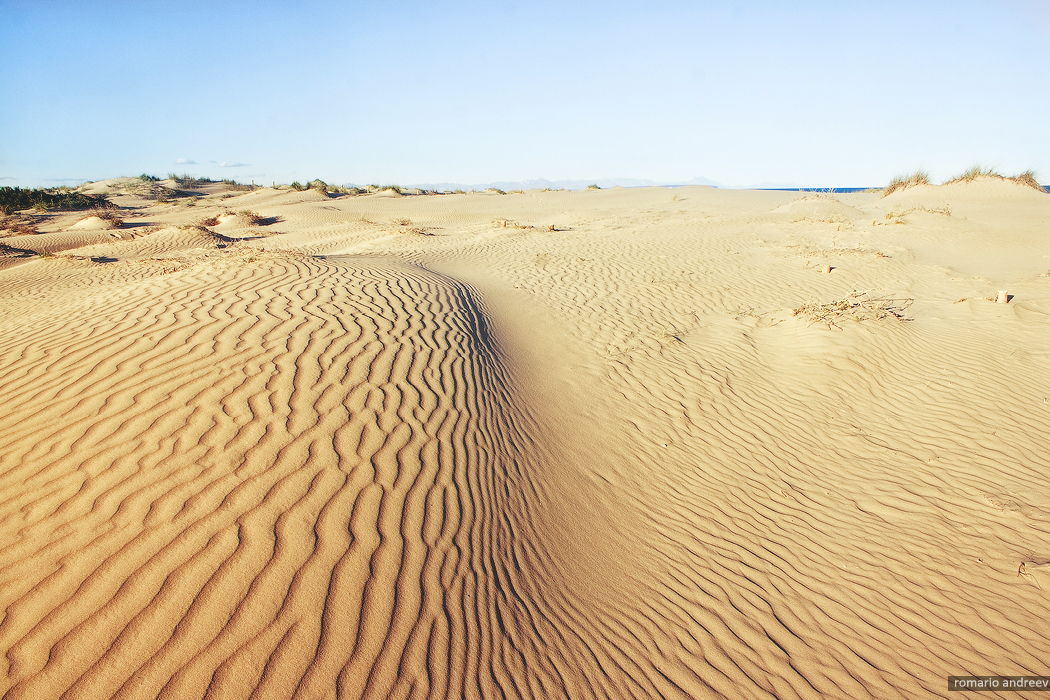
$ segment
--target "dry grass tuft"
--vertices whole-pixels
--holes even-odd
[[[398,232],[406,234],[432,236],[432,229],[425,227],[413,226],[411,220],[407,218],[395,218],[390,221],[399,227]],[[362,217],[362,221],[370,222],[366,218]]]
[[[824,304],[808,303],[792,311],[792,316],[799,316],[813,323],[824,323],[829,329],[836,328],[841,329],[837,322],[846,319],[852,319],[856,321],[873,320],[880,320],[891,318],[906,320],[905,312],[913,299],[872,298],[868,293],[853,290],[840,300]]]
[[[501,228],[512,228],[520,230],[530,230],[535,229],[535,226],[525,224],[507,219],[496,219],[491,223],[495,226]],[[549,230],[554,230],[553,228],[549,228]]]
[[[6,231],[8,236],[34,235],[39,233],[37,227],[42,221],[42,217],[24,214],[14,214],[0,219],[0,230]]]
[[[883,188],[882,193],[884,197],[896,191],[905,189],[909,187],[921,185],[930,185],[929,176],[927,172],[921,170],[907,176],[898,176],[892,179],[887,187]]]
[[[961,174],[944,182],[943,184],[953,184],[961,182],[971,182],[980,177],[984,177],[1004,179],[1004,176],[991,168],[983,168],[979,165],[975,165],[970,168]]]
[[[1007,178],[1021,185],[1027,186],[1040,191],[1041,192],[1046,192],[1046,190],[1039,184],[1033,171],[1029,170],[1018,175]]]
[[[991,168],[983,168],[979,165],[975,165],[967,170],[963,173],[945,182],[944,184],[953,184],[962,182],[967,183],[972,182],[978,178],[992,178],[1002,180],[1008,180],[1021,185],[1033,188],[1041,192],[1045,192],[1044,188],[1039,184],[1033,171],[1029,170],[1018,175],[1010,176],[1005,176]]]
[[[257,226],[266,221],[266,218],[256,212],[249,210],[242,210],[238,212],[238,214],[242,221],[251,226]]]
[[[942,215],[946,217],[951,217],[951,209],[949,204],[945,204],[940,207],[934,207],[920,206],[914,209],[916,210],[934,214]]]

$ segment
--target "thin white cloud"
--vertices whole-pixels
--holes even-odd
[[[197,162],[191,159],[179,158],[175,160],[176,164],[197,164]]]
[[[217,165],[226,168],[247,167],[249,164],[242,163],[238,162],[221,162]]]

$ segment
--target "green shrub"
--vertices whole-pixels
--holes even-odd
[[[0,187],[0,213],[6,215],[12,212],[32,208],[42,211],[51,209],[68,210],[83,210],[111,206],[107,195],[90,195],[62,188],[42,189],[25,189],[18,187],[6,187]]]
[[[226,190],[241,191],[254,191],[255,186],[246,184],[239,183],[232,179],[224,179],[221,181],[224,185]]]
[[[169,178],[174,182],[177,187],[199,187],[203,185],[216,183],[216,181],[206,177],[196,177],[185,174],[179,176],[173,173],[169,173]]]

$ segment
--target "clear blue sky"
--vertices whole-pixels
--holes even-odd
[[[490,182],[494,180],[636,178],[677,182],[703,176],[728,186],[793,183],[810,186],[878,186],[897,174],[923,167],[940,180],[979,162],[1008,174],[1034,168],[1044,183],[1050,181],[1050,6],[1046,0],[815,2],[530,1],[332,2],[11,1],[0,0],[0,185],[49,186],[124,175],[182,173],[264,183],[321,178],[332,183]]]

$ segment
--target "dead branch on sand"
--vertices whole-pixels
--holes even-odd
[[[811,302],[792,310],[792,316],[800,316],[812,323],[821,322],[831,328],[841,329],[837,322],[844,319],[852,319],[858,321],[894,318],[900,320],[909,320],[904,313],[914,299],[888,298],[873,298],[868,293],[853,290],[840,300],[822,304]]]

